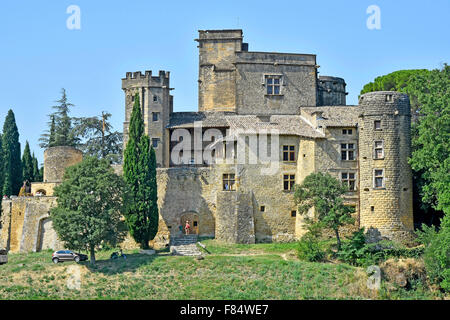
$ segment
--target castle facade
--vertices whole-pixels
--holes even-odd
[[[243,42],[243,30],[200,30],[197,41],[199,50],[198,112],[173,112],[173,98],[169,72],[161,71],[155,76],[151,71],[128,73],[122,81],[125,99],[124,145],[128,140],[128,127],[135,96],[139,95],[146,131],[156,152],[158,170],[158,201],[160,212],[160,223],[156,243],[164,244],[184,231],[179,228],[189,221],[195,233],[229,242],[248,243],[271,241],[290,241],[300,237],[304,232],[302,216],[298,214],[293,197],[293,186],[302,182],[305,177],[314,172],[328,172],[348,186],[350,191],[344,196],[348,204],[354,206],[357,226],[376,229],[385,237],[401,241],[409,238],[413,229],[412,184],[412,172],[408,162],[411,151],[410,123],[411,117],[408,95],[396,92],[374,92],[361,95],[358,105],[346,105],[345,82],[342,78],[318,75],[317,55],[267,52],[251,52],[247,43]]]

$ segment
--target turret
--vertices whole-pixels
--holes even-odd
[[[166,161],[168,161],[168,153],[166,149],[168,138],[168,134],[165,129],[169,122],[171,113],[173,112],[173,97],[170,93],[170,73],[165,71],[159,71],[158,76],[152,76],[152,71],[145,71],[145,75],[139,72],[126,72],[126,78],[122,78],[122,88],[125,94],[125,110],[124,135],[123,139],[124,147],[124,151],[128,140],[128,129],[134,102],[135,94],[138,93],[145,127],[145,132],[150,138],[151,143],[156,153],[156,159],[158,167],[166,166]]]
[[[346,88],[346,84],[344,79],[336,77],[324,76],[318,76],[318,106],[323,106],[346,105],[346,94],[347,96]]]
[[[359,102],[361,109],[359,124],[360,129],[359,144],[360,178],[360,227],[379,229],[381,235],[391,239],[405,242],[411,240],[413,228],[412,174],[408,159],[411,154],[411,116],[409,99],[407,95],[399,92],[384,91],[367,93],[361,96]]]

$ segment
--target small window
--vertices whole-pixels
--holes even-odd
[[[153,148],[157,148],[159,143],[159,140],[161,139],[157,138],[152,138],[152,146]]]
[[[198,226],[198,222],[196,221],[194,221],[193,224],[194,227],[197,227]]]
[[[352,129],[343,129],[342,132],[343,135],[352,135]]]
[[[393,100],[393,95],[391,94],[387,94],[386,97],[386,102],[392,102]]]
[[[296,210],[292,210],[294,211],[291,211],[291,217],[296,217]]]
[[[265,206],[260,206],[260,210],[261,212],[265,212]]]
[[[374,123],[374,130],[382,130],[381,127],[381,120],[375,120]]]
[[[344,185],[348,186],[349,191],[355,191],[356,189],[356,176],[354,172],[342,172],[341,175],[341,180]]]
[[[265,80],[266,90],[266,94],[269,95],[280,95],[281,93],[281,76],[271,75],[267,75]]]
[[[235,190],[235,174],[223,174],[223,190],[226,191],[231,191]]]
[[[288,191],[292,191],[295,183],[295,175],[291,174],[284,174],[283,177],[283,189]]]
[[[159,112],[153,112],[152,115],[152,121],[154,121],[154,122],[159,120]]]
[[[153,96],[153,101],[156,102],[158,101],[158,99],[156,95]]]
[[[383,159],[384,157],[384,150],[383,141],[374,141],[374,159]]]
[[[341,144],[341,160],[355,160],[355,144],[353,143],[343,143],[345,144]]]
[[[384,169],[374,169],[374,188],[383,188],[385,187],[384,178]]]
[[[291,145],[284,145],[283,148],[283,161],[295,161],[295,146]]]
[[[374,206],[371,206],[371,211],[374,212]]]
[[[135,96],[133,94],[131,97],[131,101],[134,102],[135,98]]]

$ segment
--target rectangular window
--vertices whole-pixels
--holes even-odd
[[[382,130],[381,127],[381,120],[375,120],[374,123],[374,130]]]
[[[158,99],[156,95],[153,96],[153,101],[156,102],[158,101]]]
[[[261,212],[265,212],[265,206],[261,206],[260,209]]]
[[[283,145],[283,161],[295,161],[295,146],[291,145]]]
[[[348,186],[349,191],[355,191],[356,189],[356,176],[354,172],[342,172],[341,175],[341,180],[344,185]]]
[[[384,157],[384,152],[383,141],[374,141],[374,159],[383,159]]]
[[[341,160],[355,160],[355,154],[356,156],[355,149],[355,144],[353,143],[343,143],[345,144],[341,144]]]
[[[342,132],[343,135],[352,135],[352,129],[343,129]]]
[[[235,189],[235,174],[223,174],[223,190],[228,191],[234,191]]]
[[[152,146],[153,148],[157,148],[159,143],[159,140],[161,139],[157,138],[152,138]]]
[[[296,210],[292,210],[294,211],[291,211],[291,217],[296,217]]]
[[[267,74],[265,83],[266,87],[266,94],[269,95],[280,95],[281,89],[281,76],[273,75],[268,75]]]
[[[289,191],[293,190],[293,187],[295,183],[295,175],[291,174],[284,174],[283,177],[283,189]]]
[[[152,121],[158,121],[159,119],[159,112],[153,112],[152,115]]]
[[[384,180],[384,169],[374,169],[374,178],[373,182],[374,188],[383,188],[385,187]]]

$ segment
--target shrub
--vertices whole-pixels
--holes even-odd
[[[364,228],[361,229],[353,233],[349,240],[349,241],[343,243],[341,250],[337,254],[338,258],[342,261],[354,265],[361,266],[365,266],[375,264],[382,259],[383,256],[380,250],[380,245],[376,243],[366,243],[364,232]]]
[[[427,227],[426,225],[422,225],[422,231],[418,231],[417,234],[421,243],[425,245],[424,254],[424,259],[426,271],[428,276],[433,283],[439,284],[442,289],[446,291],[450,291],[450,214],[447,212],[441,220],[441,226],[438,233],[433,227]]]
[[[323,261],[325,257],[325,253],[322,249],[320,245],[319,239],[322,229],[322,225],[319,223],[313,223],[309,221],[307,223],[307,234],[303,235],[299,242],[298,251],[298,255],[299,259],[308,261],[313,262]]]

